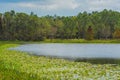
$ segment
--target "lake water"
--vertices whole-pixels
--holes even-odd
[[[30,54],[40,55],[45,56],[60,57],[61,59],[61,57],[64,58],[72,58],[70,59],[79,58],[114,58],[112,59],[116,58],[120,59],[120,44],[71,44],[55,43],[46,43],[42,44],[27,44],[19,46],[15,48],[11,48],[12,50],[16,50],[20,51],[27,52]]]

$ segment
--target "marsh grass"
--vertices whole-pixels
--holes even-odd
[[[12,43],[14,44],[7,42],[5,43],[1,42],[0,51],[0,80],[119,80],[120,78],[120,65],[113,66],[112,64],[94,64],[87,62],[78,62],[70,61],[62,59],[58,59],[52,58],[44,57],[29,55],[26,53],[21,52],[17,51],[11,51],[7,49],[10,47],[14,47],[19,45],[20,44]]]
[[[29,44],[30,42],[30,44],[34,43],[32,44],[37,43],[120,43],[120,39],[110,39],[104,40],[106,39],[101,40],[103,39],[99,40],[92,40],[78,39],[51,39],[53,40],[49,39],[45,39],[44,41],[0,41],[0,45],[7,44],[5,43],[14,44],[12,43],[17,44]]]
[[[43,41],[40,42],[49,43],[120,43],[120,40],[119,39],[115,39],[109,40],[111,39],[105,40],[91,40],[77,39],[57,39],[49,40],[51,39],[47,39]]]

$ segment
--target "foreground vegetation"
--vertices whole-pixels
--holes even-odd
[[[29,55],[26,53],[21,52],[17,51],[11,51],[7,49],[10,47],[14,47],[20,45],[16,43],[2,42],[0,42],[0,80],[119,80],[120,78],[120,66],[119,64],[115,65],[111,64],[94,64],[82,62],[78,62],[68,61],[63,59],[59,59],[44,57],[33,56]]]

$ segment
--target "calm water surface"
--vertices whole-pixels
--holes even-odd
[[[15,48],[11,48],[12,50],[16,50],[25,52],[29,52],[29,54],[41,55],[46,56],[50,56],[55,57],[55,56],[59,57],[72,58],[119,58],[120,60],[120,44],[69,44],[53,43],[47,43],[43,44],[27,44],[19,46]]]

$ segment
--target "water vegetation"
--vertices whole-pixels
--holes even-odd
[[[0,80],[119,80],[120,78],[120,66],[119,64],[115,65],[111,64],[94,64],[87,62],[78,62],[70,61],[62,59],[50,58],[41,56],[37,56],[29,55],[27,53],[16,51],[11,51],[7,49],[10,47],[14,47],[19,45],[18,42],[14,43],[10,42],[0,42]],[[22,43],[21,41],[20,44]]]

